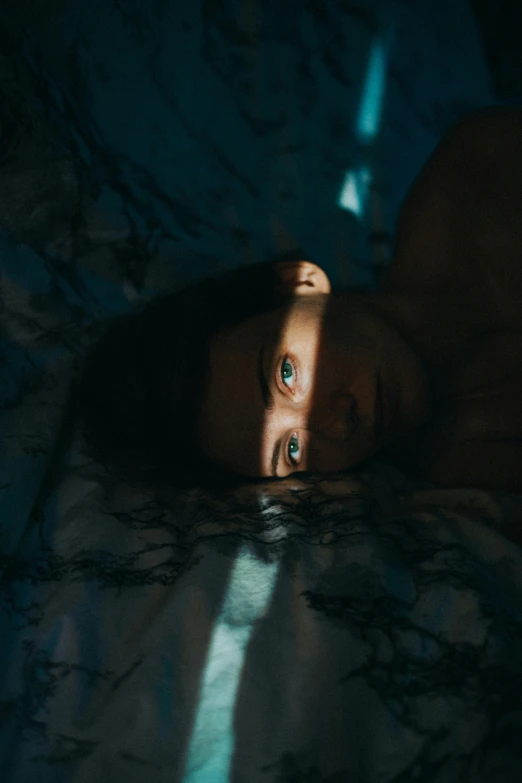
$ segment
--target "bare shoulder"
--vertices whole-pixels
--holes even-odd
[[[453,146],[461,153],[458,157],[478,154],[482,157],[488,154],[506,154],[506,146],[512,149],[522,149],[522,140],[520,136],[522,129],[522,107],[514,106],[494,106],[477,110],[466,115],[459,119],[450,130],[443,141],[449,148]]]
[[[522,159],[522,107],[514,106],[506,107],[495,106],[477,110],[464,115],[454,123],[440,140],[413,187],[424,179],[426,175],[435,173],[448,182],[455,184],[461,181],[471,181],[475,184],[479,183],[478,175],[492,163],[497,163],[508,159],[517,165]]]
[[[404,242],[413,231],[419,231],[416,225],[420,220],[424,231],[425,221],[436,216],[443,219],[438,226],[446,232],[454,227],[462,212],[472,212],[470,200],[494,189],[506,189],[514,179],[522,189],[519,178],[522,173],[522,108],[489,107],[465,115],[454,124],[440,141],[412,184],[401,207],[397,229]]]
[[[442,139],[410,188],[399,214],[395,252],[389,279],[390,285],[424,288],[438,286],[444,291],[450,287],[491,312],[503,322],[520,325],[522,308],[522,108],[493,107],[474,112],[460,119]]]

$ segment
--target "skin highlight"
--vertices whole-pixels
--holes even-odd
[[[302,261],[293,263],[292,271],[285,265],[283,283],[291,294],[287,304],[270,313],[256,316],[232,329],[217,333],[211,342],[210,365],[198,428],[199,445],[209,458],[233,472],[250,477],[283,476],[302,471],[332,472],[347,469],[371,456],[388,444],[399,434],[404,434],[426,422],[431,411],[431,395],[426,373],[419,358],[403,338],[362,296],[330,294],[323,271],[310,262]],[[302,276],[308,273],[324,284],[302,286]],[[389,409],[386,420],[381,423],[383,399],[384,394]]]

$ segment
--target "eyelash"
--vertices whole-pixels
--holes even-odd
[[[298,451],[302,450],[301,449],[301,445],[297,433],[293,433],[290,437],[286,447],[288,458],[293,467],[298,467],[299,461],[295,460],[291,454],[289,450],[290,444],[293,438],[296,438],[298,443]]]
[[[295,393],[295,389],[298,379],[298,372],[295,363],[289,355],[285,355],[282,359],[279,372],[281,380],[286,389],[287,389],[293,394]],[[298,434],[293,432],[286,446],[286,453],[289,461],[293,467],[298,467],[300,462],[293,457],[290,452],[290,445],[294,437],[297,441],[298,447],[298,452],[300,452],[302,448]],[[283,368],[286,363],[290,364],[292,370],[293,388],[290,388],[285,382],[283,376]]]
[[[292,394],[295,393],[295,386],[298,380],[298,372],[294,362],[289,355],[285,355],[282,359],[279,372],[281,380],[286,389],[288,389]],[[291,364],[294,383],[294,389],[290,388],[284,381],[283,376],[283,368],[286,362],[287,363]]]

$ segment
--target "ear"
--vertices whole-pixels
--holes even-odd
[[[277,261],[274,265],[277,280],[276,287],[276,293],[290,294],[294,296],[302,295],[331,294],[331,288],[330,282],[325,272],[318,266],[310,261],[302,260],[296,261]]]

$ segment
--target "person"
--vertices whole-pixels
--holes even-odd
[[[85,430],[92,443],[128,474],[159,473],[178,486],[270,477],[279,478],[297,472],[327,473],[347,470],[378,454],[415,476],[448,487],[470,486],[519,492],[522,484],[522,111],[495,107],[474,112],[458,121],[443,138],[409,190],[399,213],[394,252],[387,278],[380,290],[333,292],[325,271],[310,260],[294,259],[245,267],[150,302],[141,312],[117,321],[100,341],[87,362],[82,381]]]

